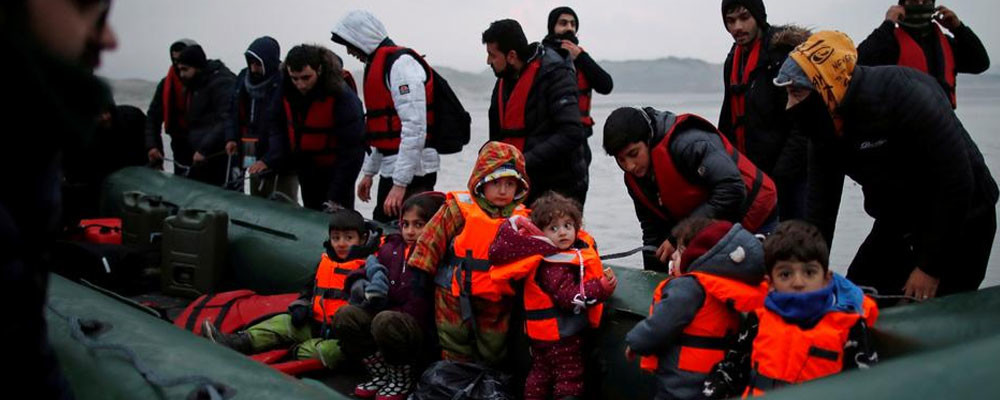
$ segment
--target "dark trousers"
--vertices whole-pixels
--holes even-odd
[[[389,364],[415,364],[423,354],[421,350],[424,339],[423,331],[415,318],[408,314],[395,311],[381,311],[373,316],[369,311],[354,305],[345,305],[338,310],[331,320],[333,336],[338,341],[344,355],[355,360],[361,359],[379,351]]]
[[[847,278],[858,285],[875,287],[881,295],[892,294],[902,294],[902,289],[914,268],[918,266],[912,238],[909,232],[891,224],[881,221],[876,221],[871,232],[861,246],[849,268]],[[996,211],[993,204],[982,204],[973,208],[966,218],[962,230],[952,233],[959,236],[954,242],[958,247],[946,249],[952,257],[946,269],[942,271],[936,296],[942,296],[956,293],[977,290],[984,278],[996,229]],[[880,302],[880,305],[891,305],[895,302]]]
[[[357,156],[354,161],[345,168],[336,169],[332,166],[317,166],[309,162],[304,162],[305,164],[297,169],[298,182],[301,189],[303,204],[306,208],[323,211],[323,202],[331,201],[348,209],[354,209],[355,201],[354,186],[363,163],[363,158]],[[344,183],[337,186],[334,180]],[[345,179],[337,179],[338,175]]]
[[[170,144],[174,161],[174,174],[183,176],[201,182],[215,186],[222,186],[225,181],[227,172],[226,169],[227,160],[225,155],[216,155],[202,163],[194,165],[193,160],[193,156],[196,151],[191,145],[187,136],[176,136],[172,136]],[[211,154],[202,154],[207,157],[214,156]],[[180,165],[191,168],[190,169],[181,167]]]
[[[807,194],[805,177],[795,178],[775,179],[778,197],[777,201],[778,221],[785,221],[795,219],[802,219],[805,215],[806,200]]]
[[[393,178],[380,175],[378,184],[375,207],[374,207],[372,219],[379,222],[388,223],[397,219],[400,216],[390,216],[385,213],[383,205],[385,200],[393,186]],[[407,187],[404,197],[404,201],[414,194],[434,190],[437,178],[437,172],[429,173],[423,176],[414,176],[411,182]]]
[[[582,336],[578,335],[562,339],[557,342],[541,342],[535,341],[531,342],[532,360],[532,365],[525,382],[524,400],[540,399],[560,399],[570,396],[584,396],[584,341]]]

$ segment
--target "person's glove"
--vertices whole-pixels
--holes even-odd
[[[291,304],[288,309],[291,316],[291,321],[294,327],[299,328],[303,327],[306,323],[310,317],[311,311],[309,307],[305,304],[301,302],[296,301]]]
[[[364,279],[357,279],[352,285],[350,289],[349,304],[361,306],[365,303],[366,298],[365,294],[365,290],[368,285],[368,281]]]

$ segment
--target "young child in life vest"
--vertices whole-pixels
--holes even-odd
[[[770,290],[764,305],[748,315],[742,326],[735,347],[727,352],[725,360],[717,365],[705,383],[703,394],[711,398],[723,398],[741,395],[760,395],[770,390],[835,374],[843,370],[868,367],[878,361],[868,330],[875,322],[878,311],[874,301],[863,294],[862,290],[846,279],[828,269],[829,252],[825,241],[816,227],[803,221],[791,220],[780,223],[776,231],[764,241],[767,274]]]
[[[476,362],[489,366],[497,366],[506,356],[506,344],[511,306],[510,289],[494,283],[489,274],[491,266],[488,256],[489,247],[501,225],[512,215],[526,216],[528,211],[520,204],[528,193],[529,186],[525,171],[525,158],[515,146],[499,142],[488,142],[481,148],[468,183],[468,191],[448,193],[444,206],[431,218],[417,242],[408,262],[409,267],[418,269],[432,276],[435,283],[435,322],[442,355],[445,360]]]
[[[603,309],[602,304],[614,291],[617,281],[609,268],[605,274],[593,237],[581,229],[582,213],[579,203],[558,193],[546,192],[532,204],[531,220],[515,216],[502,226],[490,249],[490,262],[495,266],[490,275],[496,280],[524,279],[523,304],[526,313],[525,330],[531,342],[531,367],[525,380],[524,400],[576,397],[584,396],[584,331],[599,326]]]
[[[764,276],[764,258],[762,245],[756,237],[738,224],[702,218],[690,218],[677,225],[672,233],[678,242],[673,275],[660,283],[655,290],[649,317],[637,324],[626,336],[626,358],[631,359],[636,355],[641,355],[640,368],[657,375],[656,399],[703,399],[703,383],[713,366],[723,359],[728,345],[738,331],[742,312],[748,312],[762,305],[767,292]]]
[[[330,216],[329,239],[324,242],[325,251],[321,256],[315,272],[315,278],[300,293],[300,297],[288,306],[289,313],[283,313],[243,330],[230,334],[222,334],[207,319],[202,326],[203,335],[212,341],[231,348],[244,354],[253,354],[277,348],[292,347],[295,359],[319,358],[327,368],[334,368],[343,357],[342,352],[336,340],[331,340],[331,318],[339,308],[347,304],[349,291],[344,285],[348,274],[353,270],[363,267],[367,256],[373,252],[379,240],[378,233],[373,231],[357,211],[346,209],[338,209]]]
[[[357,397],[381,400],[405,399],[413,387],[412,370],[438,357],[433,320],[432,288],[424,274],[415,274],[413,268],[407,268],[406,260],[426,224],[444,203],[445,195],[439,192],[425,192],[411,196],[403,203],[399,224],[400,232],[386,236],[377,253],[367,258],[365,267],[354,271],[348,277],[345,286],[351,291],[350,304],[340,308],[332,319],[333,335],[347,359],[360,360],[372,379],[356,386],[354,393]]]

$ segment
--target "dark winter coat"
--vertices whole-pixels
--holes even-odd
[[[998,198],[998,188],[978,148],[952,109],[949,100],[931,76],[910,68],[892,66],[876,67],[855,66],[851,80],[837,111],[844,121],[840,139],[833,135],[832,123],[825,104],[803,104],[799,120],[815,122],[810,163],[808,220],[818,225],[828,240],[832,240],[845,174],[862,186],[865,212],[878,222],[887,223],[911,233],[921,270],[938,278],[951,267],[949,250],[958,247],[951,243],[963,228],[964,216],[976,205],[995,204]],[[815,93],[805,101],[819,101]]]
[[[786,90],[776,86],[772,83],[789,51],[808,37],[809,32],[793,26],[776,26],[761,32],[762,38],[761,49],[756,67],[750,75],[747,88],[730,86],[732,68],[744,66],[745,60],[733,60],[737,45],[733,44],[723,67],[724,98],[717,128],[735,145],[737,141],[732,113],[732,98],[737,91],[745,91],[745,155],[768,175],[780,181],[805,177],[806,138],[796,133],[785,111],[787,100]]]
[[[283,76],[279,66],[280,51],[275,40],[267,38],[263,38],[254,41],[249,47],[247,52],[248,56],[260,57],[265,70],[264,80],[256,83],[251,82],[249,68],[241,70],[235,81],[235,89],[230,104],[230,109],[225,128],[226,141],[234,141],[238,143],[242,137],[241,126],[247,126],[246,137],[259,139],[256,146],[254,157],[271,167],[275,160],[269,157],[267,148],[286,146],[287,136],[272,135],[267,122],[269,109],[282,94],[281,89]],[[241,117],[241,107],[245,109],[246,115]]]
[[[708,375],[674,369],[680,357],[680,347],[677,343],[677,338],[692,321],[704,303],[706,294],[700,283],[693,276],[681,276],[673,279],[663,286],[661,301],[654,305],[651,315],[634,326],[625,337],[625,342],[635,354],[660,356],[659,368],[656,372],[659,385],[655,399],[679,398],[684,399],[701,398],[702,383]],[[738,225],[734,225],[722,239],[707,252],[693,261],[687,271],[709,274],[754,286],[760,284],[764,274],[764,259],[762,245],[758,239]],[[731,256],[741,246],[746,255],[742,262],[734,262]]]
[[[200,71],[189,83],[185,83],[184,91],[188,98],[188,103],[184,118],[187,124],[188,130],[186,137],[174,137],[173,140],[187,140],[192,148],[206,157],[223,150],[225,138],[224,131],[230,108],[230,103],[235,84],[235,76],[220,60],[210,60],[205,68]],[[162,148],[162,142],[159,132],[159,125],[155,125],[158,121],[162,124],[162,110],[151,103],[146,132],[146,143],[148,148]],[[153,99],[155,104],[162,97],[162,80]],[[159,121],[154,117],[159,114]]]
[[[414,268],[406,268],[406,244],[401,235],[394,234],[386,237],[385,241],[375,254],[379,263],[386,268],[389,282],[388,294],[384,307],[376,311],[388,310],[402,312],[412,316],[418,321],[425,332],[425,337],[434,338],[433,308],[433,287],[427,278],[427,274]],[[352,287],[357,281],[366,279],[367,270],[360,269],[352,272],[346,280],[345,287]]]
[[[986,71],[990,65],[989,55],[978,36],[966,25],[962,24],[960,27],[950,31],[953,36],[948,38],[953,52],[956,73],[965,73],[978,74]],[[900,47],[894,33],[896,25],[893,21],[885,21],[863,41],[858,46],[858,64],[868,66],[891,65],[897,65],[900,53]],[[939,84],[947,91],[947,83],[943,76],[944,66],[940,42],[936,34],[928,34],[922,37],[916,34],[910,35],[920,46],[927,58],[928,73],[937,79]]]
[[[726,151],[720,137],[716,133],[693,129],[685,131],[675,132],[669,150],[676,167],[680,174],[691,183],[704,187],[709,194],[708,199],[688,216],[699,216],[738,222],[741,217],[740,208],[746,196],[746,188],[737,165]],[[671,238],[670,232],[679,220],[664,220],[639,200],[636,193],[626,185],[633,201],[643,234],[643,245],[659,247],[665,239]],[[659,111],[652,108],[643,109],[652,119],[656,133],[649,143],[651,149],[665,138],[667,131],[674,123],[677,116],[667,111]],[[659,197],[669,195],[660,193],[653,179],[653,160],[650,159],[649,174],[644,178],[638,178],[639,185],[646,198],[656,201]],[[648,252],[644,252],[644,269],[667,271],[665,266]],[[659,210],[665,215],[671,214],[663,207]]]
[[[582,201],[589,185],[588,166],[585,159],[584,150],[585,135],[578,106],[578,89],[575,72],[572,63],[557,52],[537,44],[533,46],[533,55],[527,62],[540,57],[542,64],[528,97],[525,109],[525,129],[529,132],[524,145],[524,153],[528,176],[531,182],[531,192],[526,200],[528,204],[546,191],[555,190]],[[493,90],[489,111],[490,125],[490,140],[500,140],[500,118],[497,107],[497,96],[509,97],[514,87],[514,82],[505,85],[505,93],[499,93],[499,79]]]

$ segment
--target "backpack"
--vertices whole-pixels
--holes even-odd
[[[461,152],[463,146],[469,143],[471,138],[471,115],[467,112],[448,82],[435,70],[428,65],[424,58],[411,49],[405,49],[390,56],[386,63],[385,73],[387,79],[393,62],[401,55],[408,54],[415,58],[434,79],[434,101],[433,105],[434,123],[429,129],[428,133],[430,137],[427,146],[435,149],[441,154],[453,154]]]

